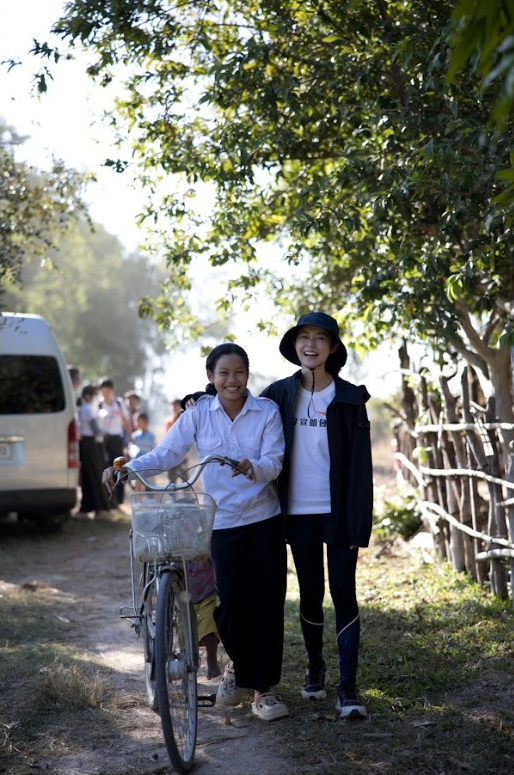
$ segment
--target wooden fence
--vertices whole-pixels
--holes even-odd
[[[417,406],[402,407],[402,420],[396,423],[394,429],[397,465],[406,479],[421,492],[419,507],[425,521],[433,533],[437,556],[451,562],[455,569],[468,573],[482,585],[490,585],[492,593],[506,600],[509,596],[509,581],[514,606],[514,440],[514,424],[497,422],[494,418],[494,405],[490,400],[486,406],[473,402],[468,391],[470,375],[466,374],[462,382],[464,389],[458,399],[451,395],[447,380],[441,378],[440,390],[432,393],[421,378],[419,394],[411,389],[403,395]],[[415,415],[425,417],[424,421],[408,422]]]

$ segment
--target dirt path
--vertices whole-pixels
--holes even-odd
[[[56,775],[119,775],[172,772],[163,741],[159,717],[146,706],[142,645],[128,623],[119,618],[119,607],[130,602],[128,551],[128,517],[112,523],[69,523],[62,533],[44,538],[20,537],[8,543],[8,550],[3,554],[0,586],[29,584],[48,588],[49,593],[67,602],[66,615],[76,626],[70,630],[70,645],[89,656],[92,662],[110,668],[118,697],[109,720],[112,731],[82,747],[79,753],[65,753],[57,758],[54,751],[32,765]],[[267,775],[288,770],[288,764],[282,757],[280,746],[280,722],[268,725],[252,716],[248,705],[231,711],[230,715],[214,708],[199,708],[198,740],[195,775]],[[211,693],[216,690],[219,679],[207,681],[203,659],[198,692]],[[226,657],[221,651],[222,665]]]

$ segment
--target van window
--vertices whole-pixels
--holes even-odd
[[[65,397],[64,390],[57,360],[51,356],[17,355],[1,355],[0,360],[0,414],[50,413],[63,411],[65,407]]]

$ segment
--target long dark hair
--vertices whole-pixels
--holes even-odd
[[[235,354],[241,357],[246,367],[247,373],[249,373],[250,367],[248,355],[244,349],[235,343],[227,342],[217,346],[208,354],[206,361],[206,371],[214,372],[217,362],[223,355]],[[206,392],[211,395],[216,395],[217,391],[213,384],[209,382],[206,387]]]
[[[339,349],[329,355],[324,365],[327,372],[331,374],[332,377],[337,377],[342,367],[346,361],[346,350],[344,356]],[[339,340],[329,331],[332,346],[333,345],[339,345]]]

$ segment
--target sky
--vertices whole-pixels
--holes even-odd
[[[91,217],[116,236],[129,251],[136,250],[143,237],[135,222],[146,197],[134,181],[101,165],[106,158],[119,156],[119,151],[114,149],[110,129],[102,120],[102,111],[109,106],[109,94],[104,90],[93,86],[85,74],[87,55],[79,55],[76,62],[61,61],[53,70],[54,78],[46,94],[38,97],[34,88],[34,74],[40,67],[40,62],[28,54],[34,39],[56,44],[62,50],[62,43],[49,34],[52,23],[58,18],[65,4],[65,0],[0,0],[0,60],[11,58],[22,61],[21,65],[9,70],[0,66],[0,115],[22,135],[29,137],[19,150],[18,158],[43,169],[49,168],[52,156],[62,159],[68,166],[83,172],[94,171],[99,182],[90,186],[86,195]],[[291,373],[293,367],[278,354],[278,340],[257,332],[255,323],[263,312],[263,300],[255,312],[237,315],[235,331],[238,342],[249,352],[252,369],[278,379]],[[200,354],[199,345],[191,345],[183,351],[170,355],[169,368],[163,379],[165,394],[171,399],[205,383],[204,361]],[[400,383],[396,357],[385,347],[367,360],[363,375],[361,370],[358,376],[343,372],[342,376],[351,381],[365,382],[372,395],[387,397]],[[269,314],[273,316],[273,307],[269,304]]]
[[[136,249],[141,237],[134,220],[144,200],[143,193],[130,185],[131,181],[111,169],[102,167],[105,158],[119,154],[114,149],[109,128],[102,122],[102,110],[108,106],[108,96],[102,89],[94,88],[85,74],[86,56],[80,56],[77,62],[61,61],[53,70],[54,77],[45,95],[37,96],[34,86],[34,73],[40,69],[41,61],[28,54],[35,40],[54,42],[62,50],[62,43],[49,34],[52,22],[56,20],[65,4],[64,0],[0,0],[0,60],[12,58],[23,63],[7,72],[7,68],[0,67],[0,113],[22,136],[29,136],[20,148],[19,157],[44,169],[49,166],[53,155],[80,171],[94,171],[99,180],[98,185],[91,186],[86,196],[93,219],[104,224],[108,231],[118,235],[123,244],[130,250]]]

